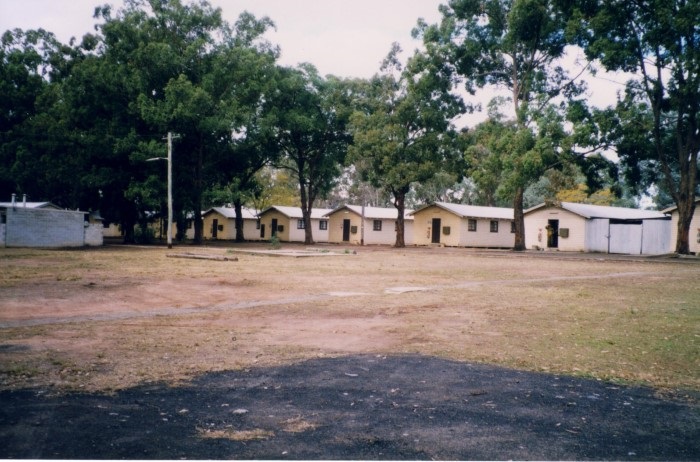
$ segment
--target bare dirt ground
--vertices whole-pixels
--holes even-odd
[[[652,393],[689,403],[681,444],[665,439],[667,447],[681,447],[681,452],[645,452],[647,458],[693,458],[697,445],[686,440],[689,432],[698,435],[697,392],[700,390],[700,259],[632,258],[576,254],[387,247],[285,246],[291,257],[259,253],[270,249],[260,244],[164,248],[111,246],[94,250],[54,251],[54,250],[0,249],[0,397],[13,403],[28,392],[35,397],[62,397],[77,391],[113,397],[155,384],[189,386],[191,381],[218,372],[246,374],[273,368],[303,367],[308,361],[349,361],[350,364],[368,358],[398,358],[404,373],[411,357],[431,358],[416,375],[429,382],[433,373],[437,384],[441,373],[460,363],[504,366],[526,372],[546,373],[536,377],[581,377],[592,382],[649,386]],[[203,438],[218,437],[227,441],[277,440],[273,451],[186,452],[185,457],[225,458],[243,454],[245,458],[283,457],[280,442],[258,426],[233,434],[230,426],[201,427],[195,434],[199,443]],[[444,452],[425,451],[424,445],[410,444],[382,452],[297,452],[295,458],[471,458],[463,447]],[[491,452],[492,458],[621,458],[621,452]],[[47,439],[46,452],[7,452],[6,457],[78,457],[84,447],[57,450]],[[24,428],[8,414],[0,432],[16,449],[22,446],[10,428]],[[232,258],[228,261],[172,258],[167,255],[184,252]],[[128,457],[128,443],[115,452],[82,452],[93,457]],[[319,423],[303,426],[301,432],[318,437]],[[159,451],[155,457],[182,457],[180,452]],[[322,367],[347,371],[347,364]]]

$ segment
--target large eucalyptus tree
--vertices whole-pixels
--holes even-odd
[[[352,118],[354,140],[351,150],[351,159],[364,179],[391,194],[397,213],[397,222],[395,247],[405,247],[404,230],[404,221],[406,197],[414,183],[428,181],[454,161],[454,143],[456,135],[452,122],[455,117],[463,112],[462,100],[450,92],[450,82],[439,60],[433,60],[423,53],[415,53],[404,68],[398,57],[402,49],[395,43],[382,66],[382,74],[378,74],[367,84],[365,97]]]
[[[682,254],[689,253],[689,231],[698,192],[698,154],[700,150],[700,0],[595,0],[581,3],[560,2],[565,8],[577,43],[583,47],[590,59],[597,59],[606,70],[627,72],[632,76],[628,82],[624,96],[620,98],[614,111],[606,111],[612,122],[607,122],[606,135],[615,145],[629,182],[644,186],[656,182],[672,197],[678,211],[679,217],[675,250]]]
[[[512,106],[513,132],[510,137],[511,142],[501,145],[508,150],[494,154],[504,156],[514,211],[515,227],[514,250],[525,250],[523,207],[523,195],[527,186],[538,179],[553,162],[559,151],[558,145],[563,134],[556,126],[556,121],[561,118],[551,105],[554,98],[578,93],[582,90],[559,64],[567,44],[564,33],[566,20],[550,0],[451,0],[440,7],[442,19],[439,24],[431,25],[421,22],[414,33],[422,37],[429,54],[450,64],[455,81],[460,79],[467,91],[471,94],[484,87],[499,87],[509,90]]]

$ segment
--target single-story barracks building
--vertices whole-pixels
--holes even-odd
[[[396,224],[399,211],[393,207],[389,208],[352,205],[343,205],[326,214],[328,218],[329,235],[327,240],[331,243],[363,245],[394,245],[396,241]],[[410,214],[412,210],[406,210],[404,214],[404,240],[406,245],[413,245],[413,218]]]
[[[514,244],[513,209],[437,202],[418,209],[412,213],[414,220],[414,244],[419,245],[425,245],[438,244],[457,247],[512,248]]]
[[[203,223],[203,237],[206,239],[235,240],[236,236],[236,212],[234,207],[213,207],[202,213]],[[261,240],[260,231],[260,224],[255,210],[243,206],[241,212],[243,220],[243,234],[245,240]]]
[[[7,247],[68,247],[99,246],[103,244],[102,221],[99,217],[83,211],[65,210],[49,202],[27,202],[25,197],[22,202],[18,202],[14,193],[11,202],[0,202],[0,246]]]
[[[300,207],[282,206],[271,206],[262,211],[258,216],[259,220],[259,235],[261,240],[270,240],[272,236],[276,236],[281,242],[305,242],[305,231],[302,211]],[[315,242],[323,243],[328,242],[328,218],[324,216],[331,211],[331,209],[319,208],[312,208],[311,213],[311,217],[312,235]]]
[[[627,208],[563,202],[552,204],[541,204],[524,211],[526,247],[532,249],[548,249],[566,251],[595,252],[617,254],[656,255],[670,252],[671,217],[661,212]]]

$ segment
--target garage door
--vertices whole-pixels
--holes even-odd
[[[624,254],[641,254],[642,242],[642,223],[636,223],[614,224],[610,223],[609,253]]]

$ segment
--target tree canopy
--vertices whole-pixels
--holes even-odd
[[[603,133],[615,146],[628,182],[644,189],[651,184],[658,185],[672,196],[679,213],[676,253],[688,253],[689,229],[695,207],[695,198],[698,193],[698,154],[700,146],[700,3],[696,0],[659,0],[612,2],[599,0],[579,5],[564,3],[569,23],[568,31],[591,59],[597,59],[606,70],[629,72],[632,76],[614,111],[608,111],[608,119],[613,121]]]
[[[489,205],[513,204],[515,223],[514,249],[524,250],[524,207],[533,201],[555,198],[610,202],[631,188],[640,195],[653,186],[679,209],[678,253],[686,253],[698,184],[700,85],[700,7],[697,0],[654,0],[569,2],[562,0],[451,0],[440,6],[441,20],[436,25],[419,21],[413,33],[424,44],[403,62],[400,47],[394,45],[376,75],[366,80],[320,75],[312,65],[280,66],[280,49],[264,39],[274,22],[243,12],[233,25],[223,20],[221,11],[204,0],[125,0],[121,9],[103,5],[95,9],[96,32],[64,45],[46,30],[4,32],[0,52],[0,194],[23,193],[71,208],[98,210],[107,221],[121,224],[127,241],[135,240],[134,227],[166,209],[166,168],[149,158],[166,156],[165,134],[175,133],[173,162],[174,208],[179,237],[184,235],[186,217],[194,219],[195,241],[203,239],[201,210],[213,205],[232,204],[239,213],[237,240],[244,240],[241,208],[276,200],[302,206],[307,243],[312,243],[311,210],[320,201],[336,206],[347,200],[397,207],[398,220],[395,246],[403,246],[405,207],[435,200],[459,200]],[[632,76],[614,107],[594,108],[585,100],[585,84],[561,60],[572,46],[581,46],[589,60],[608,70],[629,72]],[[486,122],[456,131],[457,117],[476,108],[485,88],[507,89],[507,97],[492,100]],[[618,155],[617,164],[602,155],[606,149]],[[288,188],[291,179],[299,186],[294,198]]]
[[[449,73],[455,82],[461,82],[471,95],[480,87],[501,86],[509,90],[513,124],[503,126],[504,142],[492,145],[488,155],[502,157],[491,165],[502,164],[502,174],[498,181],[504,182],[499,187],[509,190],[514,210],[515,226],[514,250],[525,250],[523,207],[523,195],[527,186],[540,178],[546,169],[559,163],[558,157],[562,133],[557,124],[561,118],[552,102],[556,97],[578,95],[583,88],[572,79],[558,61],[564,54],[567,43],[564,34],[565,20],[553,3],[547,0],[452,0],[441,6],[442,22],[434,25],[420,23],[414,34],[422,37],[430,55],[449,63]],[[486,181],[485,170],[474,170],[483,173],[478,181]]]
[[[365,88],[365,98],[352,119],[354,138],[351,158],[365,179],[391,194],[397,211],[397,230],[395,247],[404,247],[404,218],[406,197],[413,183],[429,181],[449,161],[454,160],[453,143],[456,135],[451,120],[462,111],[461,100],[449,93],[449,83],[429,59],[423,54],[415,53],[404,69],[397,58],[401,48],[395,44],[384,62],[384,73],[373,78]]]

